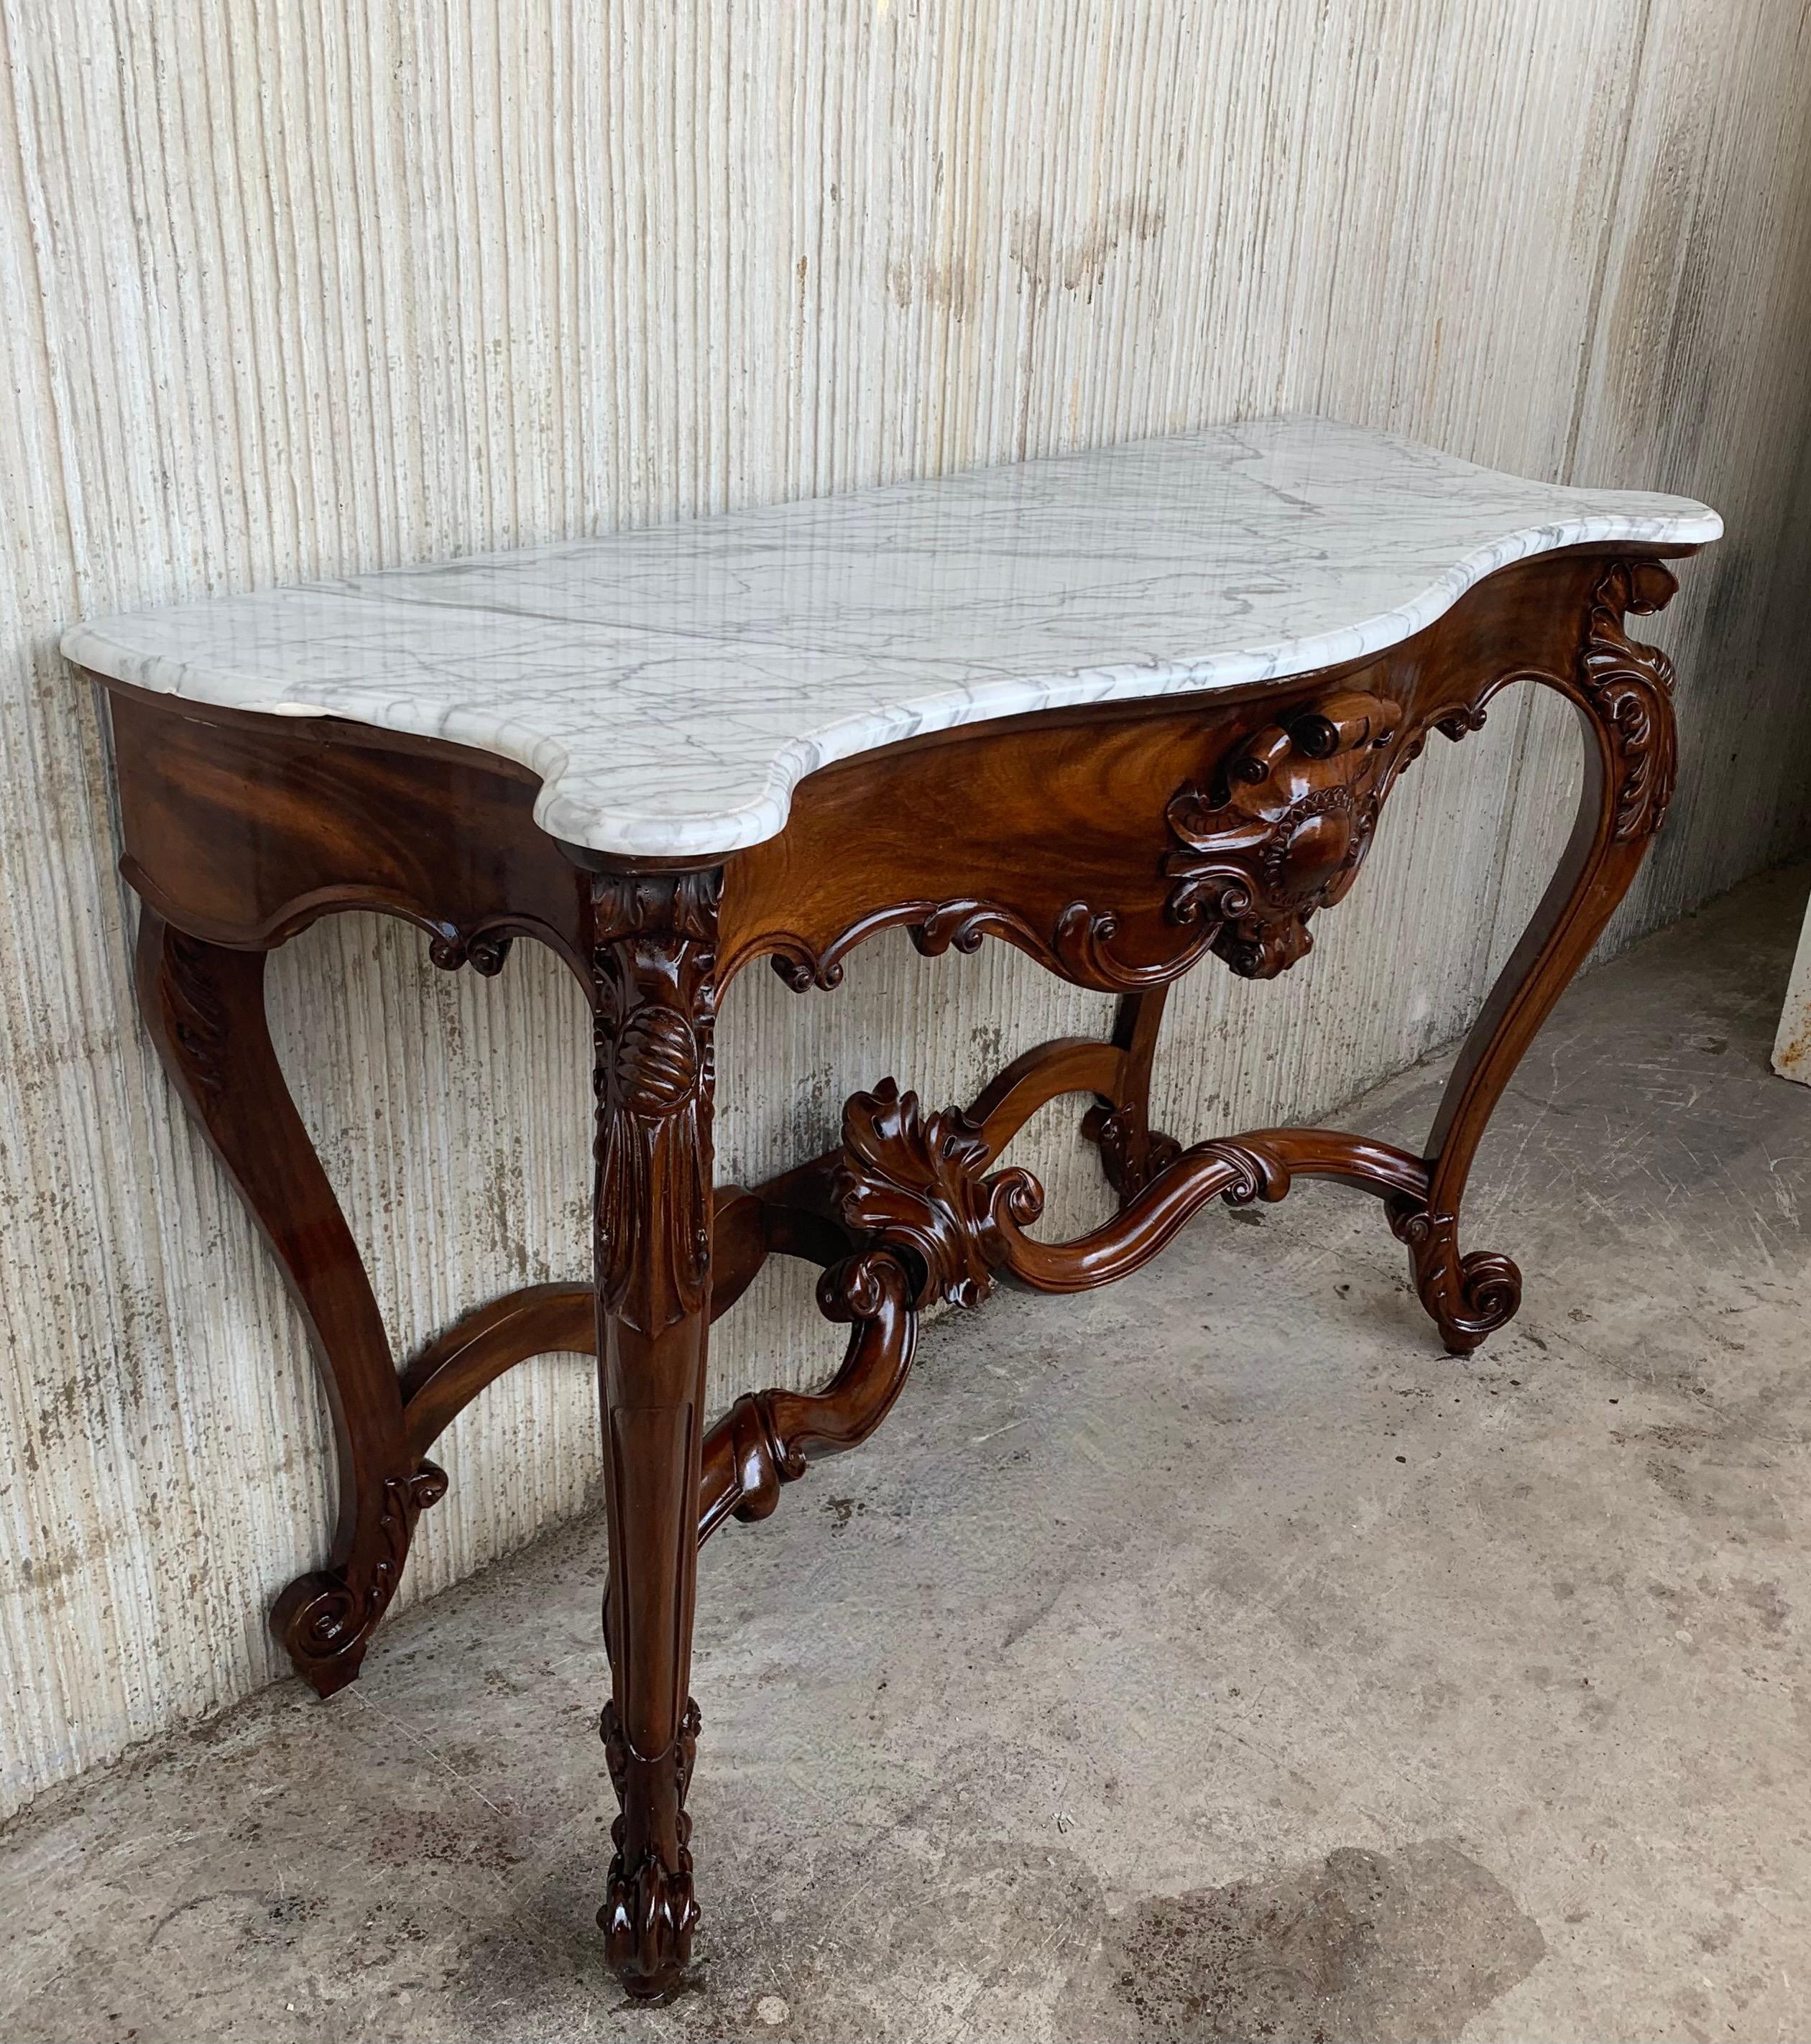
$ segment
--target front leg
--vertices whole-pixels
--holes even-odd
[[[695,1587],[707,1329],[710,1320],[713,982],[719,873],[713,871],[598,876],[593,883],[591,949],[597,1114],[594,1231],[609,1567],[605,1623],[613,1682],[602,1729],[619,1807],[606,1899],[598,1913],[609,1962],[632,1995],[661,1993],[688,1961],[696,1912],[685,1804],[699,1719],[688,1692]]]
[[[1467,1354],[1514,1315],[1521,1300],[1521,1274],[1505,1256],[1459,1250],[1459,1216],[1470,1169],[1494,1105],[1527,1048],[1621,901],[1665,816],[1675,783],[1676,755],[1671,662],[1662,651],[1628,637],[1624,613],[1650,614],[1663,608],[1677,589],[1673,574],[1658,560],[1637,560],[1610,564],[1591,588],[1577,661],[1570,675],[1531,674],[1573,701],[1585,732],[1586,763],[1578,815],[1559,867],[1462,1047],[1428,1141],[1428,1195],[1392,1202],[1391,1224],[1409,1248],[1418,1293],[1451,1353]]]

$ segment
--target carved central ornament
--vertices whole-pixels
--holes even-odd
[[[1209,947],[1243,977],[1269,978],[1298,961],[1312,946],[1305,923],[1317,909],[1339,901],[1351,885],[1371,838],[1402,711],[1389,699],[1359,691],[1340,691],[1261,732],[1226,761],[1208,790],[1185,786],[1165,812],[1167,825],[1184,848],[1169,855],[1164,870],[1175,880],[1165,912],[1174,924],[1217,925]]]
[[[613,1045],[613,1078],[616,1097],[637,1113],[659,1117],[675,1112],[690,1101],[700,1074],[697,1039],[687,1020],[671,1009],[648,1006],[634,1010],[621,1026]]]

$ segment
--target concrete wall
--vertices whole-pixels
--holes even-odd
[[[1683,793],[1618,937],[1670,917],[1803,841],[1811,759],[1806,670],[1808,30],[1801,0],[716,0],[664,9],[617,1],[0,0],[6,83],[0,104],[0,1808],[269,1678],[268,1597],[318,1554],[331,1496],[325,1422],[299,1325],[238,1206],[177,1112],[133,1017],[102,728],[52,648],[81,613],[712,510],[1294,407],[1328,410],[1537,476],[1690,491],[1722,509],[1730,537],[1694,567],[1663,633],[1682,665]],[[549,960],[518,951],[498,983],[436,974],[409,932],[356,919],[300,939],[274,969],[279,1047],[363,1240],[400,1351],[491,1290],[586,1269],[588,1047],[578,994]],[[1180,991],[1159,1088],[1163,1120],[1182,1135],[1318,1110],[1459,1030],[1563,838],[1575,770],[1571,732],[1539,708],[1507,703],[1463,750],[1438,746],[1401,792],[1360,887],[1286,984],[1255,989],[1213,971]],[[1107,1014],[1002,950],[931,966],[886,941],[856,959],[840,994],[798,1001],[763,972],[735,988],[722,1026],[722,1170],[756,1174],[828,1138],[843,1093],[893,1069],[939,1098],[959,1096],[1022,1043]],[[422,1526],[411,1592],[438,1588],[586,1503],[597,1480],[594,1393],[583,1365],[546,1358],[487,1393],[444,1443],[453,1492]],[[718,1391],[814,1375],[832,1350],[800,1274],[782,1269],[718,1332]],[[1052,1179],[1059,1224],[1094,1210],[1097,1181],[1061,1114],[1021,1148]]]

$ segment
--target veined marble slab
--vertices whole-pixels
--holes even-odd
[[[1378,651],[1422,629],[1486,574],[1524,557],[1586,541],[1704,544],[1722,532],[1717,514],[1696,501],[1658,494],[1572,490],[1508,477],[1399,439],[1330,421],[1294,416],[622,534],[187,604],[76,625],[61,641],[68,659],[106,677],[204,702],[289,715],[329,715],[457,742],[519,760],[542,777],[536,819],[559,839],[610,853],[681,857],[725,853],[779,832],[798,782],[829,763],[924,732],[1044,709],[1197,692],[1286,677]]]

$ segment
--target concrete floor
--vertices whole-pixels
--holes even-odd
[[[1467,1366],[1441,1354],[1371,1201],[1313,1187],[1261,1218],[1211,1212],[1141,1278],[1082,1301],[1007,1299],[932,1329],[915,1381],[878,1440],[793,1488],[766,1527],[728,1531],[704,1560],[695,1685],[706,1727],[692,1800],[703,1919],[694,1983],[665,2008],[629,2007],[602,1970],[592,1918],[607,1851],[597,1615],[602,1531],[577,1527],[394,1624],[356,1689],[322,1708],[290,1681],[203,1729],[41,1802],[0,1836],[0,2036],[10,2039],[1799,2038],[1811,2034],[1811,1373],[1806,1372],[1811,1093],[1769,1076],[1765,1061],[1809,874],[1761,880],[1588,979],[1563,1005],[1503,1105],[1471,1208],[1468,1243],[1514,1254],[1527,1279],[1522,1316]],[[1352,1108],[1348,1124],[1412,1138],[1425,1128],[1437,1074],[1419,1070]]]

